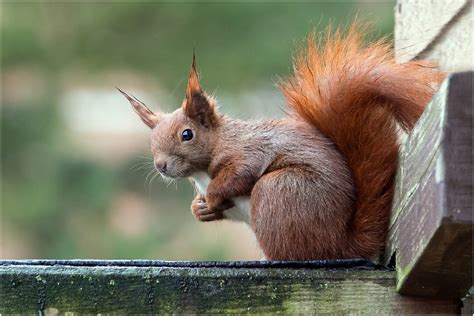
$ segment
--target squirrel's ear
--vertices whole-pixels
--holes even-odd
[[[128,100],[132,106],[133,110],[137,113],[144,123],[151,128],[153,128],[158,124],[159,118],[160,115],[153,112],[142,102],[135,97],[129,95],[120,89],[118,87],[117,90],[125,96]]]
[[[193,59],[192,68],[189,77],[186,92],[186,97],[183,103],[182,108],[184,112],[187,116],[191,118],[199,121],[203,126],[208,127],[212,126],[216,121],[216,115],[213,102],[209,99],[202,89],[199,82],[199,77],[196,68],[195,56],[193,52]]]
[[[193,58],[191,71],[189,75],[186,92],[186,97],[187,99],[191,99],[193,95],[194,94],[198,93],[202,93],[202,90],[199,81],[199,76],[196,69],[196,61],[194,51],[193,53]]]

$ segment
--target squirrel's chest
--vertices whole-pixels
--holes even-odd
[[[231,208],[224,211],[225,218],[236,221],[246,222],[244,223],[250,224],[250,197],[246,196],[240,196],[233,199],[235,206]],[[204,172],[197,172],[191,177],[197,190],[201,195],[205,196],[207,192],[207,189],[211,180],[208,174]]]

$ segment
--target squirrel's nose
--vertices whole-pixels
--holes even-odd
[[[166,161],[157,161],[156,163],[155,161],[155,166],[158,171],[162,173],[166,172],[167,168],[167,164]]]

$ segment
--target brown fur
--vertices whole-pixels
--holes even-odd
[[[250,197],[250,224],[266,257],[271,260],[297,260],[359,257],[371,258],[381,250],[385,239],[392,195],[398,149],[397,130],[393,117],[407,132],[411,129],[434,92],[430,85],[441,80],[442,74],[424,62],[395,64],[388,44],[382,41],[366,46],[362,44],[362,27],[356,22],[344,37],[338,29],[334,32],[328,31],[325,47],[311,35],[306,50],[301,52],[294,65],[294,76],[280,85],[292,111],[289,117],[279,120],[249,122],[231,119],[218,113],[213,99],[201,89],[194,59],[182,108],[170,114],[154,114],[135,99],[129,98],[135,110],[147,125],[152,125],[151,146],[157,165],[166,164],[167,170],[162,172],[163,176],[174,178],[195,177],[199,173],[211,178],[204,195],[198,194],[192,204],[192,212],[200,221],[213,221],[229,217],[236,212],[236,197]],[[189,141],[182,141],[181,134],[184,129],[192,129],[194,137]]]
[[[427,62],[410,62],[396,65],[389,43],[383,39],[367,46],[363,45],[364,26],[354,22],[344,37],[339,29],[333,33],[328,29],[326,45],[322,45],[320,39],[316,40],[313,35],[309,37],[307,49],[298,56],[294,69],[294,77],[281,84],[281,88],[290,106],[298,116],[315,126],[335,143],[346,158],[353,173],[357,194],[355,210],[350,227],[351,237],[343,256],[371,257],[381,249],[385,240],[393,192],[393,181],[395,173],[398,150],[397,133],[392,117],[408,132],[412,129],[435,90],[430,85],[439,83],[444,75]]]

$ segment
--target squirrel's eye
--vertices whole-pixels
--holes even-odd
[[[183,141],[188,141],[192,139],[193,138],[193,134],[191,130],[189,129],[185,129],[182,133],[182,135],[181,136]]]

